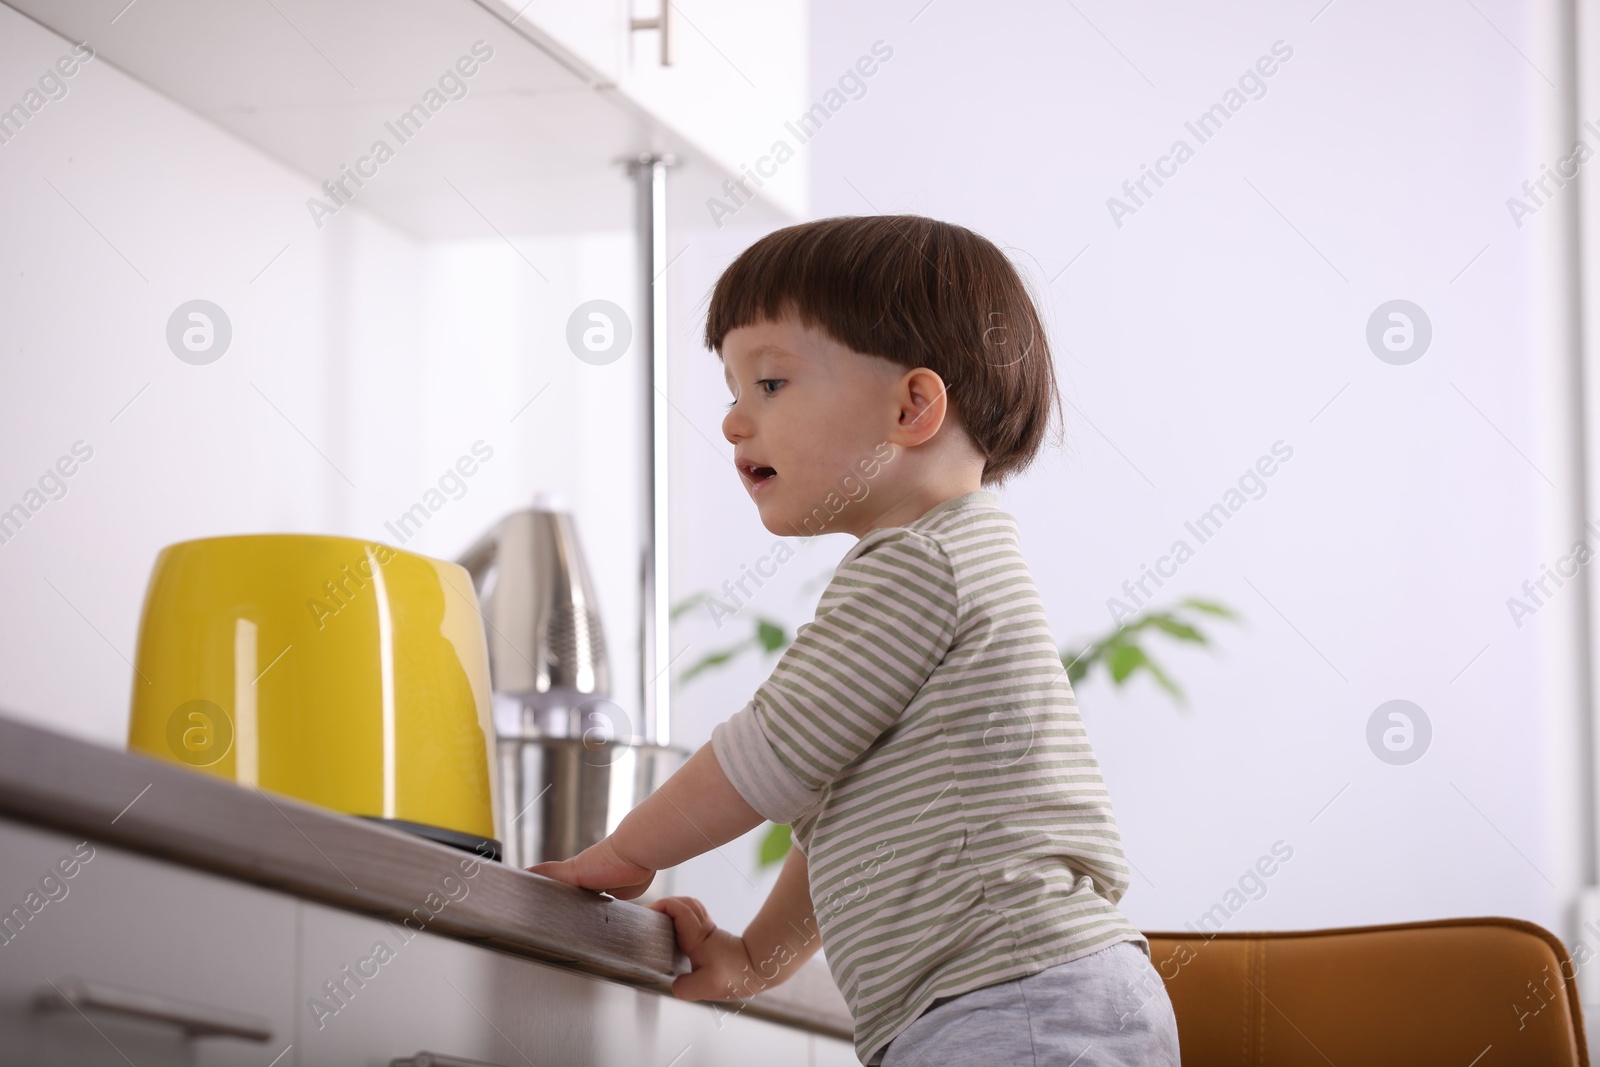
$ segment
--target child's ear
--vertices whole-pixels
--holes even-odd
[[[937,373],[927,367],[919,367],[904,373],[896,384],[894,396],[896,423],[889,437],[890,442],[904,446],[919,445],[932,438],[942,425],[948,409],[945,384]]]

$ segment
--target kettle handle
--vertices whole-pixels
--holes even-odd
[[[467,570],[472,579],[476,591],[481,593],[485,576],[497,560],[500,536],[500,524],[496,523],[456,560],[458,564]]]

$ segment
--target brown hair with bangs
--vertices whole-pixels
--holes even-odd
[[[941,377],[956,418],[985,458],[982,484],[998,483],[1027,467],[1038,453],[1053,414],[1061,415],[1053,362],[1040,316],[1018,271],[995,244],[968,229],[919,215],[825,218],[777,230],[745,249],[719,277],[710,300],[705,331],[705,345],[719,354],[728,331],[792,315],[857,352],[882,357],[909,368],[928,367]]]

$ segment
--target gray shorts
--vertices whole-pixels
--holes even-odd
[[[880,1067],[969,1067],[972,1063],[993,1067],[1178,1067],[1180,1061],[1176,1019],[1160,975],[1137,942],[1122,940],[1090,954],[1019,979],[994,984],[951,997],[939,998],[884,1048]]]

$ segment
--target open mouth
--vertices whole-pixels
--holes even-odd
[[[776,470],[768,466],[756,464],[746,461],[740,461],[737,465],[739,470],[749,482],[752,490],[769,483],[776,475]]]

